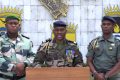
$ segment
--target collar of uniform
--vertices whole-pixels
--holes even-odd
[[[101,35],[101,37],[99,37],[98,41],[104,41],[104,39]]]
[[[19,32],[18,35],[17,40],[18,42],[22,40],[22,36]],[[5,40],[9,40],[10,39],[7,35],[7,34],[6,32],[4,36]]]
[[[65,38],[63,41],[63,44],[67,44],[66,43],[68,44],[68,42]],[[54,38],[52,42],[55,43],[56,43],[56,40]]]
[[[109,39],[106,41],[113,42],[114,42],[114,36],[112,34]],[[99,41],[104,41],[105,40],[102,35],[100,38],[99,36]]]
[[[22,34],[20,33],[18,33],[17,41],[19,41],[23,40]]]
[[[108,40],[108,41],[113,42],[115,41],[114,36],[112,34],[109,39]]]

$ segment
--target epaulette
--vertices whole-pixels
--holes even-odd
[[[120,40],[120,37],[115,37],[115,39]]]
[[[46,39],[44,43],[43,41],[38,50],[38,51],[45,50],[48,48],[49,44],[50,43],[52,39],[47,39],[47,41]]]
[[[49,38],[50,39],[48,39],[44,41],[43,40],[41,46],[43,46],[47,43],[51,42],[53,40]]]
[[[26,37],[24,38],[31,39],[29,37],[25,36],[22,34],[22,37]]]
[[[120,38],[115,37],[116,42],[117,40],[117,45],[120,45]]]
[[[44,42],[49,42],[53,40],[50,38],[48,39]]]
[[[68,43],[75,45],[77,45],[77,43],[73,41],[68,40]]]

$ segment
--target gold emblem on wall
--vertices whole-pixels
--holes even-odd
[[[76,25],[71,23],[67,26],[67,30],[66,39],[73,41],[76,41],[76,32],[78,25]],[[54,34],[52,32],[52,38],[54,38]],[[50,25],[51,30],[53,30],[53,27]]]
[[[4,33],[6,30],[4,23],[5,25],[5,18],[10,15],[15,16],[19,18],[21,20],[22,9],[21,11],[19,8],[7,7],[2,7],[4,8],[0,8],[0,35],[4,34]]]
[[[64,2],[68,2],[65,0],[40,0],[42,4],[46,7],[54,18],[54,19],[58,19],[58,17],[62,15],[62,16],[66,16],[68,11],[68,5]]]
[[[120,7],[117,5],[111,6],[110,4],[110,6],[104,9],[104,12],[106,16],[112,16],[116,21],[117,22],[114,27],[114,33],[120,33]]]

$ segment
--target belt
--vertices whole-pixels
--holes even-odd
[[[20,79],[24,77],[25,77],[25,75],[21,76],[14,76],[16,75],[12,76],[11,76],[3,74],[0,73],[0,77],[5,79],[16,80]]]
[[[108,71],[103,69],[99,70],[97,70],[97,72],[106,74]]]

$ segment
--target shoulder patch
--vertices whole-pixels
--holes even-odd
[[[22,37],[24,37],[28,39],[30,39],[30,38],[22,34]]]
[[[41,46],[43,46],[47,44],[53,40],[49,38],[50,39],[48,39],[44,41],[42,41]]]
[[[99,37],[98,37],[94,39],[90,42],[88,47],[94,49],[98,42]]]
[[[38,50],[39,51],[46,51],[48,48],[49,44],[52,39],[48,39],[44,42],[42,42]]]

